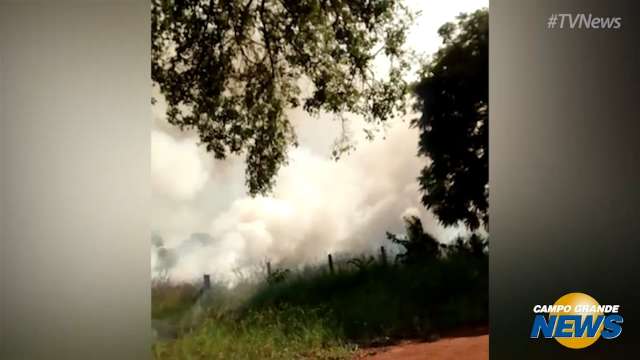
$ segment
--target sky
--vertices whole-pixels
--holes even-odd
[[[348,125],[356,145],[355,151],[336,162],[330,158],[333,143],[340,133],[340,125],[329,115],[309,116],[300,110],[291,110],[287,114],[295,126],[300,145],[289,152],[289,164],[280,170],[273,195],[253,197],[247,195],[244,179],[244,162],[240,156],[217,161],[198,144],[196,134],[181,132],[167,124],[161,100],[152,110],[151,150],[152,216],[151,270],[153,275],[165,270],[171,279],[179,281],[194,281],[207,272],[219,281],[232,281],[254,271],[266,261],[289,267],[322,261],[328,253],[355,255],[389,245],[384,232],[400,233],[404,231],[403,216],[414,215],[421,217],[425,229],[441,241],[446,242],[461,234],[461,229],[443,228],[421,204],[417,178],[427,159],[417,157],[418,131],[408,127],[408,122],[415,114],[392,121],[384,137],[380,136],[373,141],[364,140],[360,121],[354,118]],[[488,5],[488,0],[445,1],[407,0],[407,4],[413,11],[422,11],[408,36],[407,46],[420,53],[431,54],[442,44],[436,30],[445,22],[451,21],[461,12],[469,12]]]

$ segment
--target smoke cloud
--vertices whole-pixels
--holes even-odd
[[[166,108],[156,90],[154,94],[159,101],[153,108],[151,173],[152,181],[152,228],[154,232],[152,252],[152,273],[157,274],[167,272],[172,279],[192,281],[209,272],[218,280],[232,280],[236,273],[250,271],[268,259],[274,264],[293,266],[325,260],[327,253],[360,253],[374,250],[382,244],[389,244],[384,232],[404,233],[403,216],[414,215],[421,219],[425,229],[441,241],[446,242],[463,233],[462,229],[441,227],[431,214],[421,205],[417,178],[426,160],[417,156],[418,132],[399,120],[391,123],[385,135],[371,142],[363,140],[361,123],[354,119],[349,123],[357,144],[356,151],[336,162],[329,157],[333,142],[340,134],[340,125],[327,116],[313,118],[298,110],[289,111],[301,146],[290,151],[290,164],[280,170],[273,194],[267,197],[247,197],[244,182],[243,158],[233,157],[218,162],[198,147],[196,134],[178,131],[163,119]],[[472,11],[489,3],[485,0],[464,0],[448,1],[408,0],[408,6],[422,14],[408,36],[409,46],[421,53],[433,53],[442,42],[436,32],[438,27],[462,12]]]
[[[201,151],[197,148],[195,140],[191,139],[177,140],[167,134],[157,130],[153,130],[151,134],[151,169],[152,191],[156,194],[163,194],[177,200],[186,200],[191,198],[202,189],[207,180],[208,172],[200,156]]]
[[[459,233],[456,229],[445,229],[439,226],[431,214],[425,211],[419,200],[418,184],[416,178],[427,161],[417,157],[417,130],[409,128],[407,122],[393,122],[384,137],[371,142],[360,139],[354,153],[336,162],[329,157],[329,147],[319,150],[327,144],[302,146],[291,150],[289,165],[281,169],[273,194],[267,197],[261,196],[253,198],[245,195],[243,186],[233,197],[216,197],[233,183],[242,185],[244,180],[243,171],[232,171],[221,176],[217,171],[218,166],[210,166],[203,182],[201,175],[205,166],[195,165],[200,158],[195,141],[190,140],[168,146],[167,135],[152,137],[152,141],[160,140],[164,149],[171,149],[189,172],[185,174],[159,173],[166,178],[186,183],[154,187],[154,197],[168,195],[176,209],[168,214],[168,222],[160,225],[171,230],[166,234],[176,234],[172,246],[165,244],[154,251],[154,271],[166,270],[174,280],[193,280],[208,272],[219,279],[228,280],[239,271],[248,271],[268,259],[273,263],[293,266],[320,261],[329,253],[359,253],[371,251],[383,244],[388,244],[384,231],[403,232],[402,216],[417,215],[422,219],[427,230],[445,242]],[[307,128],[302,120],[297,122],[301,137],[309,136],[333,138],[336,124],[327,119],[305,119],[312,122]],[[206,202],[189,201],[194,197],[206,197],[210,203],[220,202],[216,206]],[[242,168],[240,159],[231,159],[228,166]],[[318,133],[318,122],[324,123],[325,131]],[[190,219],[185,213],[199,214],[199,219]],[[356,130],[359,125],[355,120],[353,126]],[[184,222],[170,221],[177,218]]]

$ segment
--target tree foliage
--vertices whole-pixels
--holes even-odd
[[[386,233],[388,240],[404,248],[404,252],[396,256],[396,260],[405,265],[427,265],[438,259],[446,259],[462,258],[467,260],[472,259],[487,259],[489,240],[475,232],[467,237],[458,237],[449,244],[440,243],[436,238],[424,230],[421,220],[416,216],[409,216],[404,218],[405,226],[405,235],[398,235],[388,232]]]
[[[404,247],[405,252],[396,256],[396,260],[407,265],[415,265],[437,259],[441,253],[441,244],[431,235],[424,231],[421,220],[415,216],[409,216],[404,219],[405,223],[406,235],[403,237],[387,232],[387,238],[394,243]]]
[[[412,16],[398,0],[152,0],[152,79],[166,100],[168,122],[182,129],[195,129],[203,145],[220,160],[231,154],[243,154],[247,160],[246,181],[251,195],[268,192],[272,188],[278,169],[287,161],[287,148],[297,144],[294,128],[285,110],[300,107],[312,115],[322,111],[339,115],[347,112],[362,115],[372,126],[379,126],[392,116],[404,111],[407,87],[402,75],[408,68],[403,44]],[[377,55],[388,57],[390,63],[388,77],[375,76],[373,65]]]
[[[447,23],[438,30],[444,44],[430,62],[422,68],[421,80],[414,90],[418,98],[417,109],[422,112],[421,117],[412,123],[420,129],[419,154],[432,160],[421,172],[419,179],[423,204],[435,214],[445,226],[455,225],[461,222],[472,230],[488,225],[488,129],[489,125],[488,82],[488,10],[479,10],[471,14],[458,16],[456,23]]]

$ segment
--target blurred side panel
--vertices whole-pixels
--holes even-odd
[[[144,1],[7,1],[0,4],[0,47],[1,160],[1,285],[2,359],[145,359],[150,357],[149,236],[150,196],[149,167],[150,89],[149,42],[150,37],[149,4]]]

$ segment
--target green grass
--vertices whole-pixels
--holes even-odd
[[[376,343],[385,339],[426,338],[433,334],[462,327],[485,325],[488,321],[488,275],[486,259],[463,259],[449,258],[423,266],[385,266],[377,264],[358,270],[344,270],[331,274],[326,271],[309,272],[293,276],[285,282],[262,287],[249,301],[247,307],[251,309],[265,309],[285,305],[314,309],[320,307],[328,310],[342,329],[344,335],[351,341],[363,344]]]
[[[177,339],[156,342],[153,347],[155,359],[344,359],[351,358],[356,347],[386,344],[402,339],[429,338],[434,335],[462,328],[487,326],[488,322],[488,255],[484,252],[473,251],[463,243],[449,248],[442,255],[407,264],[380,261],[366,262],[337,263],[333,274],[325,265],[290,271],[275,271],[279,276],[275,279],[243,283],[232,289],[214,284],[209,297],[201,300],[206,310],[193,320],[193,296],[197,291],[197,285],[173,285],[167,282],[153,291],[153,314],[155,320],[170,321],[178,328]],[[187,327],[184,320],[190,317]]]
[[[232,359],[243,360],[276,359],[349,359],[352,355],[354,348],[343,341],[343,337],[339,329],[324,312],[291,307],[248,312],[239,317],[231,314],[224,317],[210,317],[191,332],[174,341],[154,343],[153,351],[155,359]]]
[[[156,280],[152,285],[152,289],[151,293],[152,297],[152,319],[164,319],[182,316],[193,304],[195,298],[198,292],[198,288],[195,284],[185,283],[172,283],[167,280]]]

